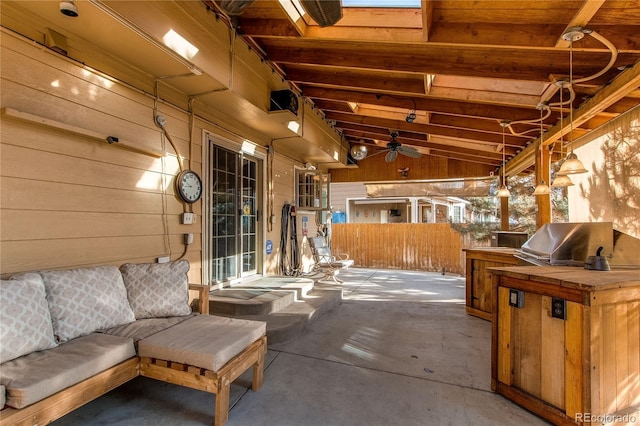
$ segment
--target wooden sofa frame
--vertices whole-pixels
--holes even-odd
[[[267,346],[266,335],[251,344],[216,372],[201,368],[159,359],[133,357],[100,373],[29,406],[19,409],[8,407],[0,411],[0,426],[27,425],[45,425],[88,403],[138,376],[143,376],[216,394],[214,426],[223,426],[228,419],[230,387],[231,383],[249,368],[253,366],[253,376],[252,389],[257,392],[263,384],[264,362]],[[209,286],[190,284],[188,289],[199,291],[198,309],[201,314],[209,314]]]

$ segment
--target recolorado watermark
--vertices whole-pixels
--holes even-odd
[[[579,422],[592,423],[597,423],[605,425],[615,423],[630,424],[634,424],[638,423],[638,418],[635,414],[613,415],[608,414],[600,415],[596,415],[589,413],[575,413],[575,420]]]

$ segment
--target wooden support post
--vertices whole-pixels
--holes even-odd
[[[501,197],[500,200],[500,207],[501,229],[503,231],[509,231],[510,227],[509,222],[509,197]]]
[[[539,146],[540,152],[536,161],[536,186],[542,179],[550,186],[550,150],[545,146]],[[537,208],[536,225],[536,229],[538,229],[544,225],[551,222],[551,209],[550,194],[540,195],[536,196]]]

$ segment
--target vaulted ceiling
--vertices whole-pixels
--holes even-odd
[[[545,131],[543,144],[553,146],[555,158],[559,158],[561,148],[611,119],[640,104],[640,0],[516,0],[510,1],[422,0],[419,8],[342,8],[342,18],[334,25],[319,27],[296,0],[205,0],[206,4],[227,18],[238,33],[291,83],[293,89],[312,102],[352,145],[367,144],[371,153],[384,148],[393,129],[399,131],[398,142],[414,147],[423,154],[501,167],[503,137],[508,171],[514,173],[530,168],[534,164],[536,141],[540,135],[540,117]],[[587,29],[578,33],[573,43],[562,38],[565,31],[575,26]],[[414,110],[416,117],[412,123],[406,120],[407,114]],[[504,135],[500,121],[511,122]],[[572,77],[575,97],[566,82]]]

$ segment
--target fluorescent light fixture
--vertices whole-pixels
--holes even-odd
[[[192,44],[183,37],[178,33],[171,28],[163,37],[163,41],[165,45],[174,51],[187,60],[191,60],[200,50]]]
[[[253,155],[255,153],[256,145],[250,141],[244,140],[241,147],[241,151],[245,153]]]
[[[300,123],[297,122],[292,120],[287,123],[287,128],[293,132],[297,134],[300,127]]]

